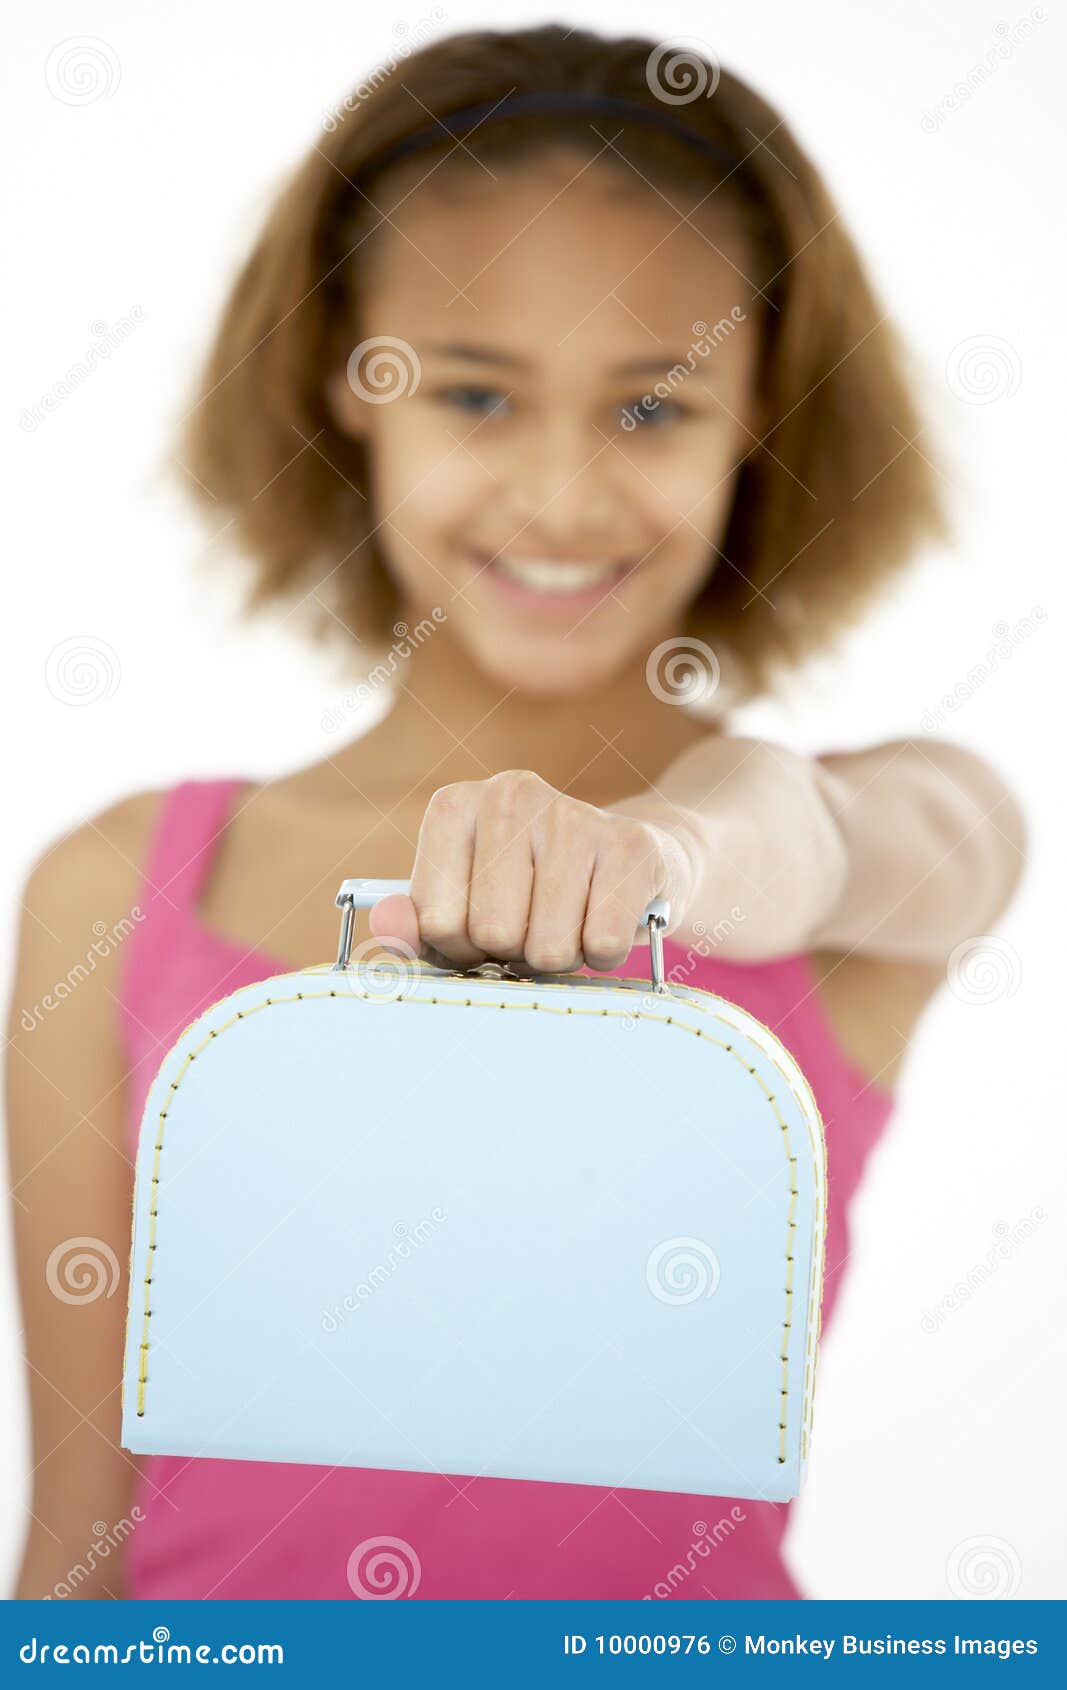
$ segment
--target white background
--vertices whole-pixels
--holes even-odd
[[[1027,882],[997,934],[1008,988],[979,1004],[943,991],[911,1052],[896,1117],[870,1168],[857,1210],[849,1284],[821,1360],[813,1462],[788,1549],[795,1571],[814,1596],[946,1596],[963,1584],[1024,1597],[1063,1596],[1063,1111],[1062,754],[1051,683],[1063,668],[1063,21],[1055,12],[945,0],[938,8],[856,0],[655,6],[614,2],[560,13],[609,33],[696,37],[777,104],[826,173],[925,379],[929,411],[948,459],[960,532],[951,552],[931,557],[890,607],[779,703],[762,707],[742,724],[806,750],[915,734],[1008,628],[1012,651],[940,721],[937,732],[979,748],[1010,776],[1026,807],[1034,841]],[[196,774],[274,776],[326,753],[321,717],[347,685],[279,616],[264,628],[241,625],[225,550],[186,510],[169,440],[224,289],[278,178],[315,139],[322,113],[419,26],[431,6],[361,8],[336,0],[185,5],[178,10],[86,1],[10,18],[4,71],[5,415],[5,785],[13,804],[0,843],[0,910],[6,971],[21,881],[36,853],[119,794]],[[23,1495],[27,1428],[6,1211],[0,1275],[4,1495]],[[84,105],[57,98],[48,62],[58,44],[90,35],[113,56],[110,91]],[[111,648],[113,691],[75,706],[53,679],[66,640]],[[1048,1217],[935,1332],[921,1322],[1036,1205]],[[142,319],[92,375],[31,427],[26,416],[106,330],[137,311]],[[446,7],[445,32],[556,17],[502,2],[493,8]],[[960,395],[960,344],[992,344],[993,396]],[[20,1528],[17,1500],[0,1521],[3,1589],[10,1589]],[[982,83],[970,75],[1026,16],[1035,26]],[[974,1559],[968,1540],[994,1540]]]

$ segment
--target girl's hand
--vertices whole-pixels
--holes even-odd
[[[482,781],[461,781],[436,790],[428,804],[419,833],[410,897],[398,893],[380,900],[370,913],[371,933],[386,946],[390,939],[431,961],[444,959],[449,966],[469,967],[489,957],[544,972],[571,972],[585,965],[605,972],[623,964],[635,943],[648,934],[638,926],[648,901],[660,895],[671,900],[671,928],[683,920],[697,881],[697,844],[681,818],[677,827],[601,809],[558,792],[532,770],[506,770]]]

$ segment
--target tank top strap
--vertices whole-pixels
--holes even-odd
[[[144,891],[154,919],[162,924],[195,921],[200,895],[230,813],[234,796],[244,782],[236,776],[216,779],[182,781],[168,790],[160,804],[144,874]]]
[[[137,927],[124,948],[118,996],[119,1019],[132,1071],[142,1062],[157,1063],[168,1041],[153,1032],[153,1008],[161,991],[165,994],[173,984],[173,970],[186,967],[191,943],[199,931],[198,905],[201,891],[242,779],[232,778],[181,781],[162,793],[142,868],[137,911]]]
[[[128,950],[123,999],[136,998],[158,965],[157,958],[182,952],[198,930],[200,894],[219,844],[235,794],[243,782],[234,778],[181,781],[164,792],[158,807],[141,874],[138,929]]]

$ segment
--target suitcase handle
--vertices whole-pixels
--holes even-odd
[[[341,926],[337,961],[333,966],[335,971],[347,968],[351,953],[355,910],[372,906],[381,898],[394,894],[410,895],[410,880],[364,879],[343,880],[334,902],[342,912]],[[663,954],[663,933],[670,920],[669,900],[655,897],[647,905],[639,924],[649,929],[652,991],[665,993]]]

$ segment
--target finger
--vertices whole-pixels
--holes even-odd
[[[596,970],[605,971],[623,966],[641,935],[640,922],[648,903],[657,895],[655,880],[657,861],[654,855],[636,856],[632,843],[623,839],[609,847],[598,861],[593,872],[582,936],[582,948],[588,965]]]
[[[438,789],[430,799],[421,824],[411,880],[411,897],[417,913],[420,943],[432,946],[452,963],[465,968],[484,959],[484,954],[470,940],[468,929],[469,892],[474,843],[475,795],[481,783],[460,782]]]
[[[386,945],[391,938],[403,951],[411,953],[417,952],[420,940],[418,919],[414,903],[409,895],[396,893],[378,900],[369,910],[369,925],[372,936]]]
[[[417,915],[413,901],[406,894],[390,894],[371,907],[369,914],[369,923],[372,937],[383,949],[409,959],[417,957],[437,967],[453,968],[452,962],[420,938]],[[382,912],[383,904],[389,907]]]
[[[595,849],[591,841],[585,846],[571,834],[569,839],[550,822],[535,852],[533,892],[526,943],[526,959],[531,967],[544,972],[564,972],[581,968],[585,960],[582,937],[587,903],[595,860]]]
[[[520,789],[508,784],[496,785],[491,781],[486,784],[476,820],[468,917],[468,933],[471,941],[492,957],[507,961],[523,960],[534,878],[533,850],[529,822],[529,802]]]

